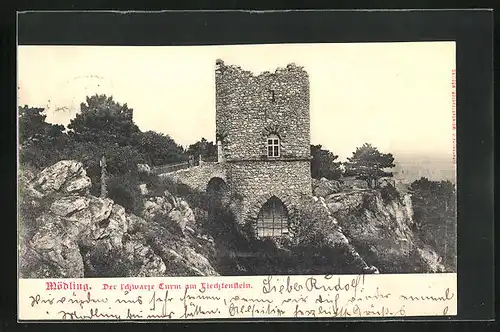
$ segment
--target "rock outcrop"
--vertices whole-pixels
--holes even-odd
[[[148,220],[168,220],[168,222],[172,222],[177,225],[182,232],[184,232],[186,228],[191,229],[195,228],[196,222],[195,216],[193,211],[185,200],[180,197],[175,197],[167,191],[165,191],[164,196],[145,197],[144,207],[141,216]]]
[[[384,190],[392,190],[390,184],[386,184],[381,190],[371,190],[367,189],[329,194],[322,198],[332,216],[341,228],[342,232],[360,255],[368,264],[376,266],[382,272],[389,272],[393,273],[402,272],[444,272],[445,268],[440,262],[438,255],[430,248],[422,244],[420,240],[414,233],[412,229],[413,223],[413,211],[409,194],[400,197],[396,196],[384,199]],[[398,195],[396,191],[391,191]]]
[[[312,178],[313,195],[319,197],[325,197],[331,194],[336,193],[342,191],[343,187],[342,183],[340,181],[330,180],[323,178],[319,179],[321,180],[313,179]]]
[[[119,276],[128,277],[181,275],[218,275],[205,255],[210,254],[210,244],[198,234],[184,234],[187,225],[195,222],[193,212],[186,202],[167,193],[162,197],[147,200],[143,218],[125,212],[123,207],[114,203],[111,199],[94,197],[88,193],[91,183],[81,163],[74,161],[62,161],[45,169],[37,175],[28,174],[22,182],[21,193],[24,203],[39,207],[39,215],[22,214],[21,227],[33,227],[32,232],[22,233],[34,235],[21,237],[21,276],[29,278],[66,278]]]
[[[33,184],[33,188],[39,192],[44,196],[46,196],[57,192],[65,194],[87,194],[91,184],[91,179],[87,176],[82,164],[71,160],[64,160],[44,169],[36,178]]]

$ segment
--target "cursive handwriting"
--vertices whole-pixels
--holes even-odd
[[[255,314],[258,314],[260,316],[270,316],[268,315],[280,317],[286,312],[277,306],[270,303],[266,305],[261,305],[257,306],[256,304],[248,305],[237,305],[231,302],[228,308],[229,315],[232,317],[243,314],[250,313],[251,317],[255,317]]]
[[[141,279],[133,279],[112,283],[107,280],[99,281],[89,280],[89,291],[67,290],[45,291],[45,282],[39,286],[34,294],[25,290],[19,299],[24,299],[24,311],[40,319],[87,320],[154,320],[217,318],[228,318],[291,317],[302,318],[337,317],[341,318],[372,317],[400,317],[420,315],[443,315],[448,316],[456,314],[456,288],[452,288],[455,279],[451,279],[449,283],[444,279],[422,283],[422,277],[411,279],[413,283],[402,281],[403,275],[388,281],[389,275],[379,279],[371,276],[351,275],[299,276],[274,276],[252,277],[247,281],[259,282],[259,286],[238,280],[226,284],[215,278],[183,284],[175,280],[150,278],[147,282]],[[199,287],[203,282],[212,285],[234,285],[230,292],[223,287]],[[120,285],[139,285],[132,290],[124,290]],[[181,285],[169,289],[158,284],[169,285]],[[67,285],[80,284],[68,280]]]
[[[450,290],[448,287],[444,292],[444,296],[440,296],[422,295],[400,295],[400,299],[404,300],[413,301],[428,301],[426,300],[435,301],[448,301],[454,298],[454,293],[450,294]]]
[[[334,286],[327,282],[322,284],[320,280],[315,277],[311,277],[307,278],[305,283],[307,291],[319,290],[324,292],[333,291],[339,292],[342,291],[349,291],[350,289],[354,290],[354,298],[357,294],[357,290],[360,283],[364,283],[364,276],[358,276],[353,278],[348,282],[341,282],[342,277],[337,277],[337,281]],[[328,281],[332,279],[332,276],[324,276],[323,279]]]
[[[151,311],[155,311],[156,309],[156,303],[158,302],[162,303],[161,309],[161,313],[160,315],[154,314],[150,314],[149,313],[148,318],[167,318],[171,319],[175,313],[174,311],[167,311],[167,304],[173,300],[173,298],[168,296],[169,292],[170,291],[166,290],[163,297],[156,297],[156,292],[153,292],[153,294],[149,302],[151,305],[149,309]]]
[[[202,305],[191,302],[187,303],[189,304],[184,304],[184,311],[182,315],[180,317],[181,319],[185,319],[194,318],[200,315],[207,316],[215,316],[215,317],[219,316],[220,312],[220,308],[212,309],[208,309],[203,307]]]
[[[71,312],[61,311],[57,314],[61,315],[61,319],[66,320],[83,320],[87,319],[87,320],[96,318],[113,319],[121,319],[121,316],[117,314],[109,313],[100,313],[98,309],[90,309],[88,316],[80,313],[80,314],[75,311]]]
[[[41,303],[53,305],[55,298],[43,299],[40,294],[38,294],[34,296],[29,296],[29,299],[31,299],[31,307],[33,307]]]
[[[75,303],[77,304],[83,309],[83,304],[96,303],[106,303],[108,302],[108,298],[101,298],[103,299],[97,298],[92,298],[91,293],[87,291],[87,295],[86,299],[73,299],[71,298],[67,300],[69,304],[70,302],[71,304]]]
[[[291,282],[291,278],[289,275],[286,279],[286,284],[275,285],[281,280],[277,278],[273,278],[273,276],[269,276],[263,280],[263,284],[262,293],[267,294],[275,292],[278,292],[279,294],[283,294],[283,292],[291,293],[294,292],[299,292],[303,290],[304,286],[297,282]]]

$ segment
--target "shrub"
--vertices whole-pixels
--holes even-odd
[[[297,233],[296,240],[298,245],[305,246],[324,247],[328,242],[328,235],[336,230],[336,227],[329,216],[326,208],[322,206],[320,201],[314,202],[306,199],[301,205],[300,215],[300,219],[298,223],[296,233]]]
[[[196,207],[206,209],[208,208],[208,201],[206,193],[197,190],[192,188],[185,184],[180,183],[168,178],[164,177],[158,177],[158,179],[152,188],[158,195],[163,195],[164,192],[167,191],[173,195],[182,197],[189,205],[191,208]]]
[[[31,145],[33,146],[22,147],[19,152],[19,162],[23,164],[28,165],[40,170],[47,167],[52,165],[61,160],[63,156],[61,153],[61,151],[52,147],[47,147],[39,145]]]
[[[385,204],[387,204],[393,201],[400,200],[401,196],[397,189],[393,186],[388,184],[380,189],[381,196],[384,203]]]
[[[128,277],[132,275],[137,267],[119,252],[115,250],[110,250],[105,246],[99,245],[95,247],[85,255],[85,277]]]
[[[60,159],[76,160],[82,162],[86,171],[92,182],[91,193],[96,196],[100,194],[101,172],[100,162],[103,155],[106,156],[106,170],[110,177],[131,173],[134,174],[138,164],[144,160],[143,156],[133,148],[129,146],[116,146],[112,145],[100,146],[92,143],[73,141],[60,155]]]
[[[139,215],[144,206],[143,198],[140,191],[138,178],[132,173],[120,175],[110,177],[107,182],[108,192],[108,197],[112,199],[117,204],[123,206],[128,213]]]
[[[296,244],[293,248],[293,254],[294,260],[300,265],[296,268],[308,274],[314,273],[319,274],[344,273],[358,273],[366,267],[365,263],[357,253],[355,248],[345,240],[347,239],[336,224],[334,219],[330,216],[328,210],[319,200],[315,202],[306,199],[301,205],[300,214],[300,218],[297,229]]]
[[[130,172],[136,173],[137,168],[137,164],[144,163],[145,157],[133,147],[129,146],[115,147],[107,146],[105,152],[107,163],[107,172],[110,174],[124,174]]]
[[[141,183],[145,183],[148,189],[149,194],[147,195],[152,196],[163,196],[166,189],[165,185],[163,185],[163,183],[162,179],[158,176],[154,174],[139,173],[138,176],[139,180]]]

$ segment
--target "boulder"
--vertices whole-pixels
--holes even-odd
[[[427,247],[422,247],[424,248],[416,248],[417,253],[422,261],[425,265],[428,270],[428,271],[425,272],[436,273],[442,273],[446,272],[446,268],[445,267],[442,263],[442,259],[436,252],[431,249]]]
[[[133,234],[142,231],[143,229],[147,224],[147,222],[143,219],[135,215],[131,214],[127,214],[126,217],[127,225],[127,229],[129,234]]]
[[[343,179],[342,177],[343,184],[345,188],[356,190],[364,190],[369,189],[367,182],[363,180],[357,179],[354,177],[344,177]]]
[[[179,210],[182,212],[184,220],[184,226],[187,225],[192,225],[196,222],[195,215],[193,211],[185,200],[181,199],[179,199]]]
[[[185,227],[189,225],[195,227],[196,218],[194,212],[186,201],[179,197],[175,197],[166,191],[166,196],[151,197],[146,199],[144,203],[144,207],[141,216],[148,220],[153,220],[158,217],[167,217],[163,220],[169,220],[178,225],[181,230],[184,231]]]
[[[35,252],[33,256],[38,258],[38,261],[31,261],[30,265],[45,265],[45,269],[50,270],[52,278],[82,278],[84,274],[83,259],[80,253],[77,243],[78,228],[62,219],[61,217],[48,214],[45,214],[39,217],[38,223],[42,225],[38,231],[27,246]]]
[[[137,170],[139,173],[150,174],[152,173],[152,171],[151,167],[147,164],[137,164]]]
[[[65,218],[74,222],[78,224],[83,235],[84,234],[88,234],[95,225],[100,223],[108,219],[110,215],[113,208],[114,203],[111,199],[105,198],[105,199],[92,196],[87,196],[89,197],[85,197],[88,201],[88,207],[82,210],[76,211],[70,215],[66,215]]]
[[[98,223],[108,218],[110,215],[114,205],[114,203],[111,199],[107,198],[98,198],[90,195],[89,207],[88,211],[89,210],[91,214],[92,222],[94,223]]]
[[[188,247],[183,247],[181,248],[168,248],[164,251],[162,256],[164,261],[167,263],[167,271],[166,275],[171,276],[181,276],[185,275],[196,276],[217,276],[219,275],[211,265],[207,258],[197,252],[193,249]]]
[[[149,220],[153,220],[157,215],[161,216],[165,216],[169,214],[173,207],[172,205],[166,197],[158,196],[156,197],[150,197],[145,200],[143,209],[141,213],[142,217]]]
[[[91,181],[81,163],[73,160],[63,160],[41,171],[39,175],[34,180],[34,189],[41,193],[44,196],[49,195],[55,192],[59,192],[62,194],[87,194],[91,185]]]
[[[328,203],[327,206],[329,210],[331,213],[335,213],[344,207],[344,205],[342,203],[338,202],[331,202],[333,203]]]
[[[107,277],[156,277],[163,276],[166,271],[166,266],[161,258],[155,254],[152,248],[146,244],[143,235],[138,233],[131,236],[126,234],[123,238],[123,245],[121,249],[117,250],[109,247],[109,242],[103,241],[97,241],[91,250],[87,252],[84,260],[88,276]]]
[[[149,191],[147,187],[147,184],[143,183],[145,184],[141,184],[140,183],[139,188],[141,195],[148,195],[149,193]]]
[[[58,199],[51,204],[50,208],[51,212],[59,216],[66,216],[81,210],[86,209],[89,205],[89,199],[85,197],[77,196],[67,196]]]
[[[120,206],[115,204],[112,209],[110,216],[105,221],[98,224],[94,224],[91,234],[93,241],[98,242],[105,242],[108,250],[122,250],[122,238],[127,231],[128,230],[127,226],[128,226],[124,208]]]
[[[173,209],[168,215],[168,219],[178,226],[182,233],[183,232],[184,232],[187,222],[186,223],[187,220],[182,212],[176,209]]]
[[[154,252],[150,247],[137,240],[131,240],[126,243],[124,247],[124,253],[125,261],[132,267],[129,271],[128,276],[135,277],[159,277],[164,275],[166,271],[166,266],[162,259],[157,255]]]

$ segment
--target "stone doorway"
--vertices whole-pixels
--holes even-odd
[[[288,234],[289,230],[289,219],[288,212],[285,206],[281,200],[277,197],[273,196],[263,205],[257,217],[256,229],[258,237],[279,237],[283,235]]]
[[[213,207],[217,207],[221,208],[223,206],[228,204],[229,194],[229,189],[226,183],[223,179],[218,177],[213,177],[207,185],[206,192],[208,200],[209,205]]]

